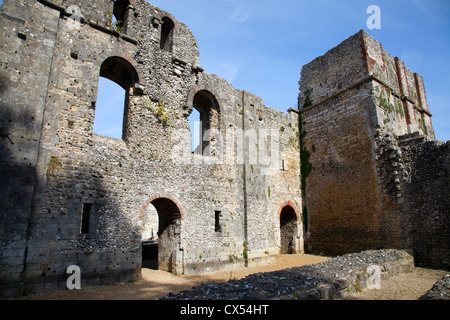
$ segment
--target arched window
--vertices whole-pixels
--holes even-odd
[[[201,129],[201,125],[200,114],[195,107],[192,111],[191,115],[189,117],[189,124],[192,138],[191,141],[191,151],[195,153],[195,152],[199,153],[203,151],[201,150],[197,150],[201,144],[200,142],[203,138],[201,135],[202,130]]]
[[[138,76],[136,71],[132,65],[126,59],[119,57],[108,57],[102,64],[100,69],[99,88],[97,98],[94,122],[94,127],[93,132],[115,138],[120,138],[124,139],[126,136],[126,129],[129,99],[130,91],[138,81]]]
[[[160,46],[161,50],[172,51],[173,43],[173,35],[174,25],[173,21],[169,18],[165,16],[162,20],[161,33]]]
[[[98,86],[98,91],[94,121],[93,132],[102,135],[118,139],[122,138],[124,108],[125,104],[126,93],[124,89],[114,82],[100,76]]]
[[[200,90],[195,95],[193,101],[193,111],[189,119],[191,127],[192,141],[192,148],[194,152],[199,155],[211,156],[210,144],[215,138],[215,134],[214,130],[219,131],[220,114],[219,116],[220,109],[217,101],[213,94],[206,90]]]

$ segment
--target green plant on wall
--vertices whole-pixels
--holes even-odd
[[[123,31],[123,21],[112,21],[113,19],[113,15],[111,12],[107,12],[108,17],[110,22],[109,23],[108,27],[113,30],[119,33],[122,33]]]
[[[313,104],[310,98],[311,93],[312,89],[307,89],[305,92],[305,100],[303,105],[303,109],[307,109],[309,107],[313,105]]]
[[[154,108],[150,103],[146,103],[148,108],[154,115],[159,121],[165,125],[169,125],[171,124],[170,119],[170,112],[166,110],[166,106],[164,100],[164,98],[160,98],[162,99],[159,99],[157,104]]]
[[[400,101],[394,102],[394,104],[390,101],[389,97],[392,95],[391,90],[387,89],[386,90],[387,97],[385,97],[385,95],[383,91],[381,91],[377,98],[381,107],[384,109],[384,112],[387,118],[383,120],[385,124],[391,121],[391,116],[390,118],[391,113],[396,113],[400,115],[403,119],[405,116],[405,114],[402,103]],[[378,89],[377,92],[379,91]]]
[[[404,118],[405,116],[405,114],[402,103],[399,101],[398,100],[397,106],[397,110],[401,117]]]
[[[310,159],[311,153],[307,150],[305,146],[304,139],[307,133],[303,128],[302,114],[300,114],[298,119],[299,123],[299,131],[302,134],[299,134],[300,156],[300,166],[301,194],[305,201],[303,206],[302,219],[303,225],[306,232],[308,229],[308,212],[306,204],[306,179],[312,171],[313,167],[311,163],[310,164]],[[315,145],[313,143],[312,149],[315,153]]]
[[[313,168],[311,163],[310,162],[310,158],[311,154],[310,151],[308,151],[304,145],[304,137],[305,137],[307,133],[302,127],[303,126],[302,119],[301,115],[299,115],[299,128],[301,133],[299,134],[300,156],[300,160],[301,182],[301,189],[303,196],[305,193],[306,183],[306,179],[309,175],[311,172]],[[313,149],[315,150],[315,145]]]

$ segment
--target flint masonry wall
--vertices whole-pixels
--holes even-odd
[[[448,148],[440,145],[409,144],[407,133],[429,141],[434,138],[422,77],[408,70],[400,60],[387,54],[376,41],[361,31],[304,67],[300,83],[299,114],[282,112],[264,105],[262,99],[248,92],[236,89],[224,79],[206,72],[199,66],[199,54],[196,41],[190,30],[175,18],[142,0],[118,1],[101,0],[87,1],[40,0],[24,2],[5,0],[0,12],[1,48],[0,54],[1,152],[1,248],[0,275],[2,298],[53,288],[65,288],[68,265],[81,266],[83,285],[139,279],[143,261],[142,241],[155,241],[158,245],[158,268],[178,274],[194,273],[261,263],[276,257],[282,252],[303,253],[304,229],[308,250],[332,255],[382,247],[411,248],[425,264],[429,260],[434,265],[448,261],[447,229],[448,205],[437,190],[446,190]],[[126,91],[122,140],[93,134],[100,75],[116,82]],[[192,152],[189,119],[194,108],[201,113],[204,144]],[[427,151],[438,160],[433,162],[422,156]],[[422,190],[421,197],[414,197],[418,189]],[[120,23],[112,24],[113,14]]]
[[[142,263],[142,241],[152,239],[158,242],[158,264],[160,269],[182,274],[260,263],[278,256],[280,251],[280,215],[286,206],[295,212],[295,232],[288,237],[294,252],[303,252],[302,235],[297,115],[284,113],[264,105],[262,99],[233,87],[220,77],[206,73],[199,65],[199,55],[195,38],[187,27],[169,14],[140,0],[132,1],[30,1],[23,3],[5,0],[1,12],[1,92],[2,132],[1,149],[3,196],[1,200],[2,216],[1,279],[2,297],[34,292],[49,288],[65,288],[66,269],[70,265],[80,265],[82,285],[139,279]],[[99,76],[108,77],[127,91],[122,140],[93,134]],[[207,116],[214,134],[206,151],[193,155],[188,119],[194,107],[202,109]],[[173,24],[166,43],[162,45],[162,30],[167,27],[168,18]],[[112,13],[123,22],[120,30],[111,23]]]
[[[416,264],[419,265],[445,269],[449,267],[449,238],[448,234],[449,212],[448,190],[449,156],[448,142],[427,140],[417,133],[395,137],[388,135],[379,138],[376,149],[378,166],[386,195],[392,199],[396,199],[400,209],[399,213],[404,217],[402,226],[403,236],[408,241],[407,246],[414,255]]]
[[[3,192],[1,199],[1,216],[2,258],[0,262],[2,283],[21,283],[30,215],[32,206],[41,129],[46,99],[46,91],[41,89],[40,84],[47,84],[49,80],[53,47],[54,47],[59,13],[51,11],[35,3],[29,3],[31,7],[17,6],[15,14],[2,13],[1,71],[0,75],[1,91],[1,131],[2,135],[1,148],[2,175],[1,184]],[[32,21],[29,17],[29,10],[33,10],[35,14],[42,17],[42,21]],[[13,5],[5,1],[1,9]]]
[[[450,200],[448,196],[449,192],[450,156],[449,142],[445,143],[441,141],[425,141],[421,143],[414,141],[400,141],[403,162],[406,170],[403,186],[406,192],[403,213],[408,215],[410,221],[413,247],[415,259],[419,265],[446,269],[450,268],[450,255],[449,251],[450,245]]]

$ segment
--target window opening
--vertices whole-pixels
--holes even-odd
[[[84,203],[86,204],[83,204],[82,213],[81,225],[80,229],[82,234],[86,234],[89,233],[89,226],[92,204],[88,203]]]
[[[189,117],[189,122],[192,140],[191,138],[191,150],[193,153],[197,153],[201,154],[201,149],[199,149],[201,144],[202,137],[201,136],[201,127],[200,114],[197,109],[194,108],[190,116]]]
[[[206,156],[211,156],[212,153],[210,147],[211,142],[216,139],[216,135],[219,129],[219,106],[215,97],[209,92],[205,90],[197,92],[193,100],[193,111],[189,119],[192,139],[191,146],[192,151],[196,154]]]
[[[165,17],[162,19],[161,34],[160,45],[160,49],[168,51],[172,51],[173,43],[173,34],[174,24],[171,19]]]
[[[125,32],[126,24],[128,9],[130,2],[127,0],[117,0],[114,2],[114,6],[112,20],[111,24],[114,29],[119,32]]]
[[[124,89],[114,82],[103,77],[99,77],[99,83],[95,114],[93,132],[102,135],[118,139],[122,139],[124,109],[126,102],[126,93]]]
[[[221,223],[222,218],[221,211],[215,211],[215,232],[222,232]]]
[[[111,137],[126,140],[128,117],[128,108],[130,95],[135,84],[139,82],[137,73],[133,66],[126,59],[119,57],[108,57],[102,64],[100,68],[98,93],[97,94],[97,101],[95,104],[94,128],[92,132]]]

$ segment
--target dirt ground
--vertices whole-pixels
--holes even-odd
[[[284,255],[268,264],[254,267],[214,272],[198,275],[176,276],[170,273],[158,270],[142,269],[142,280],[137,282],[95,287],[86,287],[79,290],[68,290],[45,294],[25,297],[20,299],[43,300],[144,300],[162,298],[171,292],[175,294],[208,281],[223,282],[233,279],[241,279],[252,273],[276,271],[287,268],[326,261],[327,257],[304,254],[302,255]],[[401,274],[382,282],[380,290],[366,290],[345,298],[345,299],[378,300],[415,300],[426,293],[431,287],[447,273],[447,271],[416,268],[411,272]]]
[[[377,290],[363,290],[362,292],[354,293],[350,296],[343,299],[345,300],[417,300],[429,291],[437,281],[441,280],[444,275],[449,273],[449,271],[420,268],[414,268],[411,272],[403,273],[381,282],[381,289]]]

